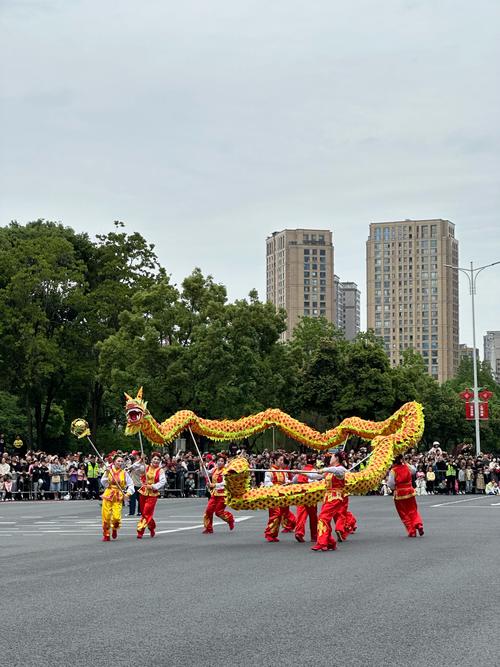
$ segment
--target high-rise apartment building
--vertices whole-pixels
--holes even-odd
[[[367,326],[383,339],[392,364],[399,364],[405,349],[411,348],[420,353],[430,374],[440,382],[454,376],[459,363],[458,271],[451,269],[446,265],[458,266],[458,242],[455,238],[455,225],[447,220],[434,219],[430,220],[411,220],[371,223],[367,248]]]
[[[493,376],[497,383],[500,383],[500,331],[488,331],[483,338],[484,342],[484,361],[489,363]]]
[[[360,292],[356,283],[352,282],[341,282],[340,286],[343,297],[342,320],[341,327],[347,340],[353,340],[360,331]]]
[[[290,338],[301,316],[318,317],[323,316],[330,321],[335,321],[336,308],[333,283],[334,269],[334,253],[332,241],[332,232],[327,230],[303,229],[275,231],[266,240],[266,264],[267,274],[266,291],[267,299],[277,307],[281,307],[287,310],[287,330],[282,338],[286,340]]]
[[[338,276],[334,275],[334,291],[336,306],[336,318],[333,323],[344,333],[346,340],[353,340],[360,331],[360,292],[356,283],[350,282],[341,282]]]

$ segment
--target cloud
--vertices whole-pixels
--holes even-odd
[[[456,222],[462,258],[486,263],[499,245],[499,90],[497,85],[499,4],[486,0],[473,6],[464,0],[425,2],[359,0],[353,3],[243,0],[234,3],[156,0],[141,5],[130,0],[110,4],[90,0],[84,3],[52,2],[3,2],[4,39],[0,45],[2,103],[0,121],[2,136],[0,221],[49,218],[96,233],[120,218],[155,242],[162,260],[178,282],[197,265],[227,284],[231,298],[242,297],[254,286],[264,295],[265,237],[283,227],[323,226],[333,230],[337,268],[343,280],[356,280],[365,296],[365,242],[371,220],[440,217]],[[499,286],[493,273],[478,295],[478,331],[500,327],[492,308]],[[464,340],[471,341],[467,304],[462,309]]]

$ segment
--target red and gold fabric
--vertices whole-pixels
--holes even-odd
[[[143,496],[150,497],[157,497],[160,495],[160,491],[156,489],[148,488],[146,487],[158,483],[160,479],[161,469],[160,467],[147,466],[145,473],[141,477],[142,486],[139,490],[139,494]]]
[[[311,541],[315,542],[317,538],[317,524],[318,518],[317,509],[317,505],[308,506],[300,505],[297,508],[295,532],[295,537],[302,541],[305,535],[305,530],[307,519],[309,518],[310,535]],[[310,481],[309,476],[304,474],[298,474],[296,480],[297,483],[306,484]],[[313,465],[307,464],[303,468],[304,471],[314,471],[315,469]]]
[[[295,529],[296,523],[296,517],[290,510],[288,506],[284,507],[273,507],[269,508],[269,515],[268,522],[265,529],[264,536],[269,541],[277,541],[277,537],[279,533],[280,525],[283,529],[283,532],[291,532]],[[265,484],[273,486],[281,486],[290,481],[290,477],[289,473],[280,471],[276,466],[271,466],[265,477]]]
[[[221,496],[212,495],[208,501],[203,520],[204,526],[204,532],[209,533],[213,533],[213,518],[214,514],[228,524],[231,530],[234,526],[234,517],[232,513],[225,510],[225,500],[223,495]]]
[[[325,492],[325,500],[318,516],[317,539],[316,547],[336,549],[336,541],[332,534],[331,520],[335,520],[335,529],[343,533],[345,530],[345,479],[337,476],[331,472],[325,472],[324,476],[326,489]]]
[[[316,541],[317,537],[317,525],[318,521],[317,506],[301,506],[303,505],[297,507],[295,534],[297,538],[304,538],[305,534],[305,528],[308,517],[309,518],[310,536],[312,541]]]
[[[137,532],[142,535],[147,527],[153,534],[156,528],[156,524],[154,518],[154,512],[158,498],[158,496],[141,494],[139,497],[139,506],[141,514],[141,518],[137,525]]]
[[[289,507],[275,507],[270,509],[269,510],[269,516],[264,535],[268,541],[272,541],[276,540],[279,533],[280,526],[282,526],[284,532],[291,532],[295,529],[296,521],[295,515],[290,511]]]
[[[214,485],[211,491],[211,497],[225,497],[224,480],[225,468],[220,469],[214,467],[212,475],[212,484]]]
[[[101,497],[104,500],[112,502],[118,501],[122,502],[123,500],[127,484],[126,481],[126,472],[120,468],[111,467],[111,470],[103,474],[107,475],[108,485]]]
[[[412,485],[412,473],[408,465],[404,464],[394,465],[392,469],[392,473],[395,481],[394,498],[395,506],[399,516],[406,529],[409,536],[413,538],[418,530],[423,532],[423,522],[418,510],[416,499],[416,492]]]

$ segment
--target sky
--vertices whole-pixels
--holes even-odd
[[[500,260],[500,3],[496,0],[361,0],[176,0],[119,0],[1,0],[0,19],[0,225],[42,218],[59,222],[92,235],[112,229],[117,218],[155,244],[160,260],[177,284],[197,266],[227,286],[230,299],[244,298],[254,287],[265,300],[265,238],[275,230],[304,227],[332,229],[335,249],[335,271],[343,281],[357,281],[362,294],[362,327],[366,322],[365,244],[370,221],[439,218],[454,221],[460,245],[460,266],[481,265]],[[477,344],[482,352],[482,335],[488,330],[500,330],[500,265],[479,275],[476,303]],[[470,298],[465,275],[460,280],[460,341],[472,345]]]

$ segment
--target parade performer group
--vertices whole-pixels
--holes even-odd
[[[321,433],[274,408],[233,421],[203,419],[190,410],[181,410],[160,424],[151,416],[140,388],[135,399],[126,394],[127,435],[142,434],[151,442],[164,446],[186,430],[212,440],[226,442],[240,440],[275,426],[301,444],[323,452],[335,447],[328,466],[319,473],[311,470],[311,463],[299,470],[289,470],[280,454],[266,472],[263,487],[252,488],[250,467],[245,457],[236,457],[228,461],[220,454],[208,484],[211,494],[204,516],[204,533],[213,533],[213,514],[223,519],[233,530],[235,517],[225,508],[244,510],[268,509],[270,513],[264,536],[268,542],[277,542],[280,528],[285,532],[295,532],[296,541],[305,542],[305,524],[309,517],[311,538],[316,540],[313,551],[332,551],[356,529],[356,520],[348,507],[348,495],[363,495],[379,487],[390,469],[388,485],[393,488],[396,509],[410,537],[424,534],[422,520],[417,509],[412,481],[412,469],[400,458],[406,450],[417,445],[424,431],[423,407],[417,402],[408,402],[384,421],[376,422],[355,417],[344,419],[338,426]],[[123,470],[123,457],[117,455],[101,479],[104,487],[102,517],[104,542],[116,538],[121,521],[121,513],[125,498],[130,497],[136,490],[127,471]],[[137,537],[141,539],[147,527],[153,537],[156,527],[153,515],[159,491],[165,483],[165,476],[160,467],[160,456],[154,452],[150,465],[144,467],[139,494],[142,517],[137,527]],[[344,447],[350,436],[356,436],[371,443],[370,461],[358,470],[346,470]],[[72,433],[79,438],[86,437],[102,462],[102,458],[91,440],[88,423],[83,419],[74,419],[71,426]],[[290,506],[297,506],[297,518],[290,510]],[[318,517],[316,507],[322,501],[322,506]]]

